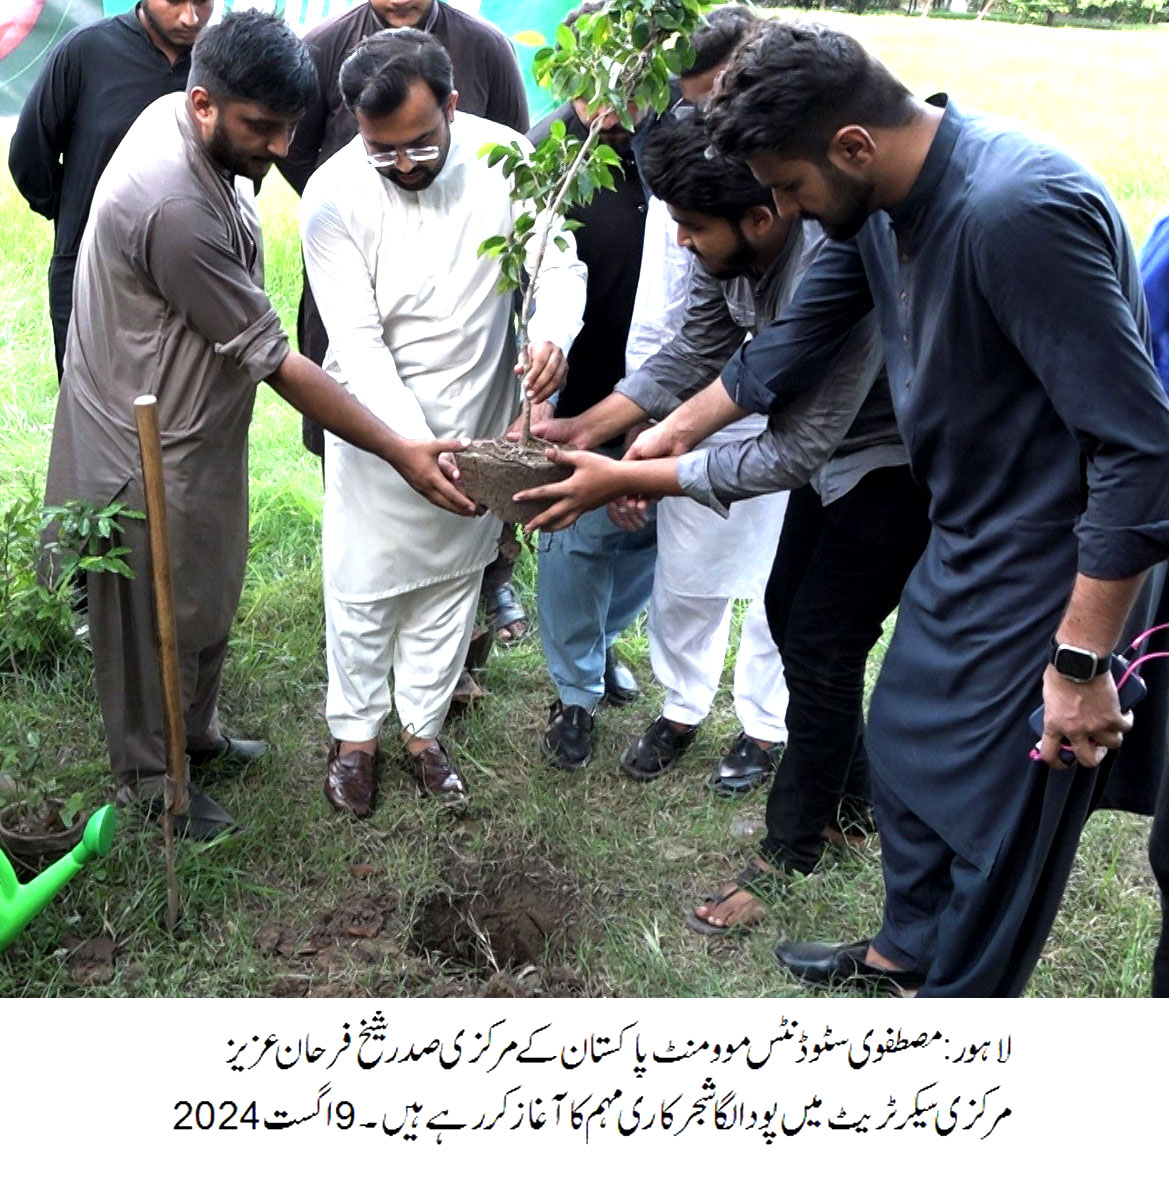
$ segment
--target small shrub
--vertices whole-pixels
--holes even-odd
[[[27,492],[10,503],[0,516],[0,654],[16,675],[20,666],[37,659],[49,659],[60,655],[74,639],[73,600],[77,576],[90,572],[105,572],[134,577],[125,560],[129,548],[116,544],[121,518],[142,519],[144,514],[116,503],[100,508],[85,500],[71,500],[60,506],[43,507],[35,493]],[[45,534],[51,525],[56,530],[50,537]]]

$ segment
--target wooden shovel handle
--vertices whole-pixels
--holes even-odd
[[[154,604],[162,689],[167,758],[167,809],[170,814],[187,813],[186,747],[174,607],[161,445],[155,396],[146,395],[135,399],[134,404],[142,463],[150,550],[151,582]]]

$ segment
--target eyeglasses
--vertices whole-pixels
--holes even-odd
[[[367,153],[367,160],[374,168],[395,168],[403,157],[413,164],[423,164],[436,161],[442,153],[442,146],[432,145],[415,148],[408,148],[375,153]]]

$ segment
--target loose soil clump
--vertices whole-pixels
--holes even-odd
[[[461,485],[471,498],[506,522],[524,524],[549,507],[551,501],[533,501],[515,502],[513,498],[516,492],[569,478],[574,471],[570,466],[549,461],[543,453],[547,445],[538,439],[525,446],[505,440],[477,440],[466,450],[458,454],[457,463],[462,476]]]

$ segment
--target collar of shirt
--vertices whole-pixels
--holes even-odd
[[[894,225],[907,223],[917,216],[935,193],[946,171],[958,136],[965,119],[945,93],[938,93],[927,98],[926,103],[944,108],[944,113],[922,167],[907,196],[899,203],[888,210],[888,215]]]

